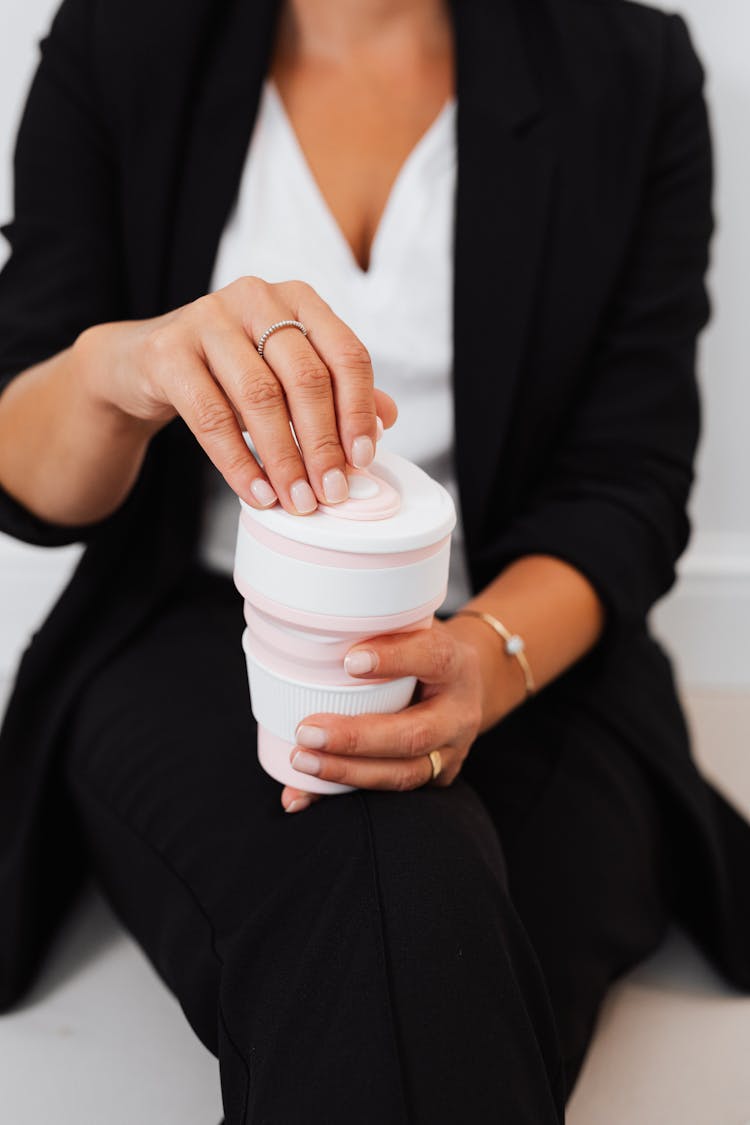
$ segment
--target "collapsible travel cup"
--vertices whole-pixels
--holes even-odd
[[[381,449],[370,470],[348,470],[350,498],[338,506],[321,506],[311,516],[292,516],[279,506],[260,512],[241,502],[233,581],[245,600],[246,627],[242,642],[247,662],[252,710],[258,725],[258,757],[263,768],[278,781],[313,792],[338,793],[353,788],[297,772],[289,762],[298,723],[314,713],[358,714],[396,712],[409,704],[416,685],[415,676],[388,680],[349,676],[344,669],[343,658],[355,643],[375,635],[429,627],[447,591],[451,531],[456,521],[454,505],[447,491],[411,462]]]

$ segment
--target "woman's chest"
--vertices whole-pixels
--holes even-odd
[[[430,66],[416,66],[404,74],[365,73],[357,74],[357,67],[341,68],[319,67],[309,76],[305,67],[272,66],[267,84],[272,87],[285,127],[292,136],[300,156],[350,250],[354,262],[364,272],[369,269],[373,244],[381,221],[401,172],[453,93],[452,58],[448,55]]]
[[[218,288],[245,274],[254,274],[274,283],[298,278],[307,282],[330,304],[336,314],[358,334],[380,365],[397,365],[402,374],[427,378],[445,366],[451,350],[451,308],[453,289],[453,248],[457,167],[455,137],[455,99],[448,102],[405,159],[389,193],[373,239],[368,271],[362,270],[299,145],[273,82],[265,83],[234,206],[221,236],[211,287]]]

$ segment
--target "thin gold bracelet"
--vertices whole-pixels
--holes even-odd
[[[527,697],[533,694],[536,689],[533,674],[528,660],[525,653],[525,642],[521,636],[511,632],[495,617],[482,611],[464,609],[456,612],[453,616],[468,616],[475,617],[484,621],[504,640],[504,652],[517,660],[523,672]]]

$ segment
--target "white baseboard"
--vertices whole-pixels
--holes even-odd
[[[45,618],[68,579],[82,551],[79,546],[50,549],[34,548],[0,535],[0,713],[2,713],[4,694],[8,689],[17,662],[32,633]]]
[[[655,631],[664,641],[674,659],[681,683],[689,689],[750,690],[750,535],[704,533],[696,535],[679,567],[680,578],[674,590],[654,609],[652,620]],[[32,632],[45,617],[81,553],[78,546],[49,550],[27,547],[0,535],[0,684],[10,678],[21,651]]]
[[[688,689],[750,690],[750,534],[703,533],[697,535],[679,566],[679,579],[673,591],[655,607],[652,617],[653,629],[665,643],[674,659],[680,682]]]

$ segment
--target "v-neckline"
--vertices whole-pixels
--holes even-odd
[[[404,185],[415,166],[440,132],[446,119],[450,118],[457,102],[455,94],[449,97],[407,155],[393,181],[370,246],[367,270],[363,269],[330,206],[311,168],[273,78],[265,77],[265,91],[281,122],[301,173],[316,203],[324,222],[328,225],[349,269],[363,282],[371,281],[377,272],[377,267],[385,236],[393,220],[393,215]]]

